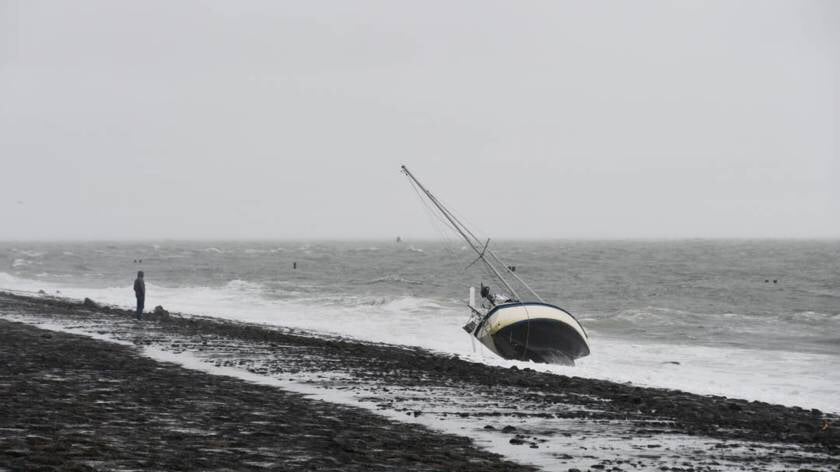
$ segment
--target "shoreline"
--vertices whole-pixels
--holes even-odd
[[[297,470],[437,470],[441,464],[451,464],[460,470],[532,470],[475,448],[467,438],[443,435],[381,418],[374,414],[311,400],[300,395],[224,377],[210,376],[169,364],[154,361],[132,352],[132,348],[76,335],[46,331],[24,324],[0,320],[0,358],[7,367],[0,376],[0,394],[3,398],[0,415],[0,468],[16,470],[109,470],[130,468],[176,470],[258,470],[291,468]]]
[[[0,292],[0,314],[19,316],[30,320],[75,325],[141,346],[156,346],[172,353],[192,352],[219,367],[241,367],[254,374],[308,381],[318,388],[338,388],[365,393],[363,398],[372,398],[371,409],[403,413],[407,416],[435,416],[443,421],[473,422],[483,435],[500,438],[524,458],[523,448],[570,448],[576,433],[591,441],[592,435],[625,437],[628,449],[645,447],[661,452],[673,446],[674,454],[651,454],[644,450],[626,461],[658,467],[679,465],[688,446],[669,445],[673,439],[711,444],[700,454],[712,471],[723,459],[736,463],[763,465],[755,457],[781,451],[793,447],[801,452],[784,457],[783,463],[821,467],[840,465],[840,436],[836,425],[840,425],[836,416],[819,411],[716,396],[709,396],[538,372],[532,370],[489,366],[414,348],[304,335],[300,332],[219,319],[147,314],[145,322],[130,323],[131,311],[61,299],[32,297]],[[607,453],[582,455],[566,450],[551,454],[563,468],[591,464],[616,466],[618,460]],[[733,458],[721,444],[740,447],[740,443],[760,443],[759,452]],[[435,399],[432,393],[438,388],[464,393],[469,400]],[[411,390],[425,391],[427,398],[413,401],[404,393]],[[505,426],[490,420],[526,425],[503,433]],[[637,446],[633,440],[660,441],[659,446]],[[475,407],[476,401],[495,401],[495,408]],[[383,391],[401,391],[406,399],[388,397]]]

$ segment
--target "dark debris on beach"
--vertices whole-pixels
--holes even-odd
[[[2,357],[15,373],[0,378],[0,395],[4,399],[0,428],[0,452],[0,465],[13,468],[22,463],[58,467],[53,457],[96,468],[110,469],[109,464],[143,469],[155,463],[168,470],[232,469],[274,467],[283,470],[345,470],[365,468],[381,470],[529,470],[476,448],[466,438],[430,431],[420,426],[391,421],[362,409],[338,406],[309,399],[271,387],[260,387],[238,380],[195,372],[143,358],[130,348],[60,333],[47,334],[22,325],[2,322]],[[432,388],[447,385],[486,393],[484,397],[511,396],[537,407],[531,413],[517,412],[510,416],[532,415],[602,424],[625,423],[631,426],[617,436],[661,438],[673,434],[714,439],[712,451],[701,451],[703,466],[689,457],[666,456],[660,443],[653,442],[633,460],[608,460],[565,453],[554,454],[563,464],[577,465],[583,456],[593,469],[644,470],[656,464],[669,470],[726,470],[715,466],[721,458],[750,470],[764,470],[767,448],[785,456],[783,463],[796,469],[835,470],[840,466],[840,436],[837,418],[820,411],[544,373],[529,369],[503,368],[479,364],[415,348],[375,344],[215,319],[175,315],[159,310],[143,322],[169,337],[165,342],[156,334],[126,334],[136,346],[167,342],[168,350],[213,350],[215,345],[228,349],[231,340],[270,352],[278,362],[256,365],[219,357],[217,366],[244,365],[252,372],[290,377],[302,371],[342,371],[362,381],[367,377],[382,390],[387,386]],[[131,311],[64,300],[0,294],[0,312],[76,320],[130,319]],[[537,448],[541,442],[528,432],[496,423],[485,428],[510,436],[510,445]],[[736,457],[726,451],[746,443],[747,454]],[[424,412],[408,410],[405,414],[418,417]],[[498,413],[484,412],[487,418],[498,418]],[[53,447],[63,448],[48,454],[42,451]],[[69,447],[78,442],[87,448]]]

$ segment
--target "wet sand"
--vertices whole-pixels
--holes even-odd
[[[457,470],[531,470],[475,448],[467,438],[436,433],[417,426],[391,421],[361,409],[344,407],[228,377],[214,376],[155,361],[138,355],[133,348],[72,334],[47,332],[28,325],[0,320],[0,418],[0,467],[15,470],[118,470],[135,469],[176,470]]]
[[[273,469],[282,470],[528,470],[527,462],[548,470],[836,470],[840,465],[840,420],[819,411],[629,385],[477,364],[415,348],[374,344],[256,325],[181,315],[150,315],[142,322],[133,321],[130,311],[62,300],[0,294],[0,316],[29,324],[0,321],[0,362],[9,366],[0,379],[0,466],[17,470],[40,466],[61,468],[70,464],[104,470],[157,468],[169,470]],[[185,359],[229,375],[232,371],[288,383],[288,389],[192,370],[149,358],[153,354],[178,362]],[[353,399],[357,406],[342,405],[287,391],[304,386],[328,398],[337,392]],[[122,345],[61,332],[56,329],[110,339]],[[499,452],[523,465],[517,465],[476,446]],[[31,324],[49,328],[51,332],[31,328]]]

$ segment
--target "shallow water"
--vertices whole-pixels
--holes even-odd
[[[840,411],[835,385],[840,385],[840,255],[839,241],[715,241],[609,242],[495,242],[495,251],[546,299],[573,312],[591,334],[592,356],[579,361],[577,367],[543,366],[539,368],[570,374],[836,411]],[[317,330],[368,340],[421,346],[499,365],[518,364],[496,358],[459,329],[468,316],[464,305],[468,286],[482,282],[498,286],[477,265],[465,270],[473,258],[466,247],[445,243],[376,241],[372,242],[317,242],[0,243],[0,288],[55,293],[125,306],[133,305],[132,282],[136,269],[147,272],[147,309],[160,304],[171,310]]]

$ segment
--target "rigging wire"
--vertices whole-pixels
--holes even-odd
[[[467,228],[472,227],[476,227],[473,223],[447,205],[439,197],[435,196],[438,201],[462,227],[465,230],[471,233],[477,245],[484,248],[486,250],[490,242],[489,238],[483,241],[474,234]],[[490,269],[483,265],[481,265],[481,270],[488,278],[493,279],[498,277]],[[449,228],[458,231],[448,221],[440,217],[438,218],[447,223]],[[480,257],[473,261],[470,265],[482,258]],[[480,230],[476,233],[480,234],[485,233]],[[514,292],[512,295],[518,297]]]
[[[447,208],[443,206],[437,198],[423,186],[416,179],[404,165],[402,167],[403,172],[412,180],[434,205],[438,210],[449,222],[452,228],[461,235],[472,248],[481,258],[493,273],[495,277],[512,293],[518,298],[516,291],[501,275],[495,267],[485,259],[477,247],[478,242],[474,235],[470,238],[465,231],[469,231]]]
[[[530,313],[526,305],[521,300],[515,289],[502,277],[498,270],[493,266],[492,262],[485,258],[484,255],[487,251],[498,264],[502,266],[507,273],[513,275],[516,280],[542,302],[542,299],[538,294],[520,278],[509,269],[488,247],[490,241],[489,238],[484,245],[484,249],[479,251],[478,247],[482,246],[481,242],[475,234],[451,211],[441,202],[427,190],[421,186],[404,166],[402,168],[403,172],[408,178],[416,192],[420,195],[421,189],[448,221],[448,226],[452,229],[461,234],[479,255],[479,259],[483,260],[486,264],[486,268],[510,290],[525,312],[527,320],[526,337],[522,357],[523,361],[527,352],[530,336],[530,328],[531,320]]]
[[[453,249],[457,243],[450,238],[448,231],[444,231],[441,227],[441,225],[445,226],[450,230],[454,230],[450,223],[442,218],[430,205],[427,198],[424,198],[421,194],[415,183],[407,176],[406,177],[417,195],[419,200],[423,206],[432,225],[444,241],[443,247],[450,257],[454,258],[458,256],[455,250]]]
[[[437,211],[431,205],[428,198],[423,196],[417,185],[411,178],[406,175],[406,177],[421,203],[432,225],[438,233],[444,242],[443,248],[448,255],[454,260],[462,258],[464,249],[463,242],[459,243],[451,238],[451,231],[457,232],[457,229]],[[495,278],[495,276],[485,265],[480,265],[479,271],[487,278]],[[463,269],[464,273],[470,267],[468,266]],[[441,227],[446,227],[446,231]]]
[[[453,240],[450,233],[457,231],[448,220],[447,220],[433,207],[428,198],[423,196],[416,183],[406,175],[406,177],[422,205],[432,225],[438,233],[443,243],[444,252],[453,260],[457,260],[464,257],[463,251],[465,248],[463,241]],[[493,279],[495,277],[489,269],[481,264],[479,271],[484,277]],[[466,272],[469,267],[465,267],[462,272]]]
[[[544,303],[542,297],[504,263],[489,247],[490,240],[488,239],[479,255],[479,259],[484,259],[484,254],[489,254],[498,265],[502,267],[504,272],[511,276],[540,301]],[[520,304],[525,312],[527,321],[524,349],[522,354],[524,359],[526,351],[527,353],[530,337],[530,328],[531,318],[527,305],[523,303],[518,294],[508,284],[508,288],[513,292],[512,294]],[[477,245],[481,246],[481,241],[461,220],[467,221],[465,218],[457,214],[454,210],[450,210],[446,205],[444,208],[450,215],[474,241]],[[485,263],[492,266],[491,262],[485,259]],[[444,204],[438,198],[438,202],[442,205]]]
[[[539,294],[538,294],[523,280],[504,263],[500,259],[491,249],[488,249],[489,241],[488,238],[487,243],[483,244],[484,248],[480,253],[479,258],[482,258],[485,253],[489,254],[503,270],[505,272],[510,275],[541,302],[545,302]],[[467,234],[472,238],[475,245],[482,246],[481,240],[460,220],[465,219],[458,215],[447,207],[436,197],[435,197],[443,208],[443,211],[449,214],[461,228]],[[503,279],[503,283],[513,292],[512,294],[518,299],[520,298],[518,294]],[[450,223],[450,227],[457,230],[454,226]]]

